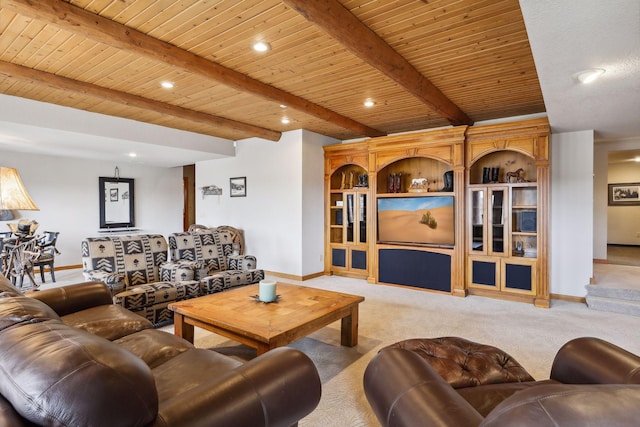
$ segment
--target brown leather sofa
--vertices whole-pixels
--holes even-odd
[[[51,289],[23,295],[0,274],[0,426],[159,426],[294,426],[317,406],[321,392],[320,378],[313,362],[300,351],[286,347],[273,350],[244,364],[214,351],[194,348],[191,344],[171,334],[152,328],[149,321],[112,303],[110,291],[103,283],[93,282]]]
[[[569,341],[558,352],[554,359],[549,380],[537,381],[527,379],[528,374],[517,367],[506,353],[499,351],[492,355],[483,348],[484,353],[471,364],[468,357],[460,358],[458,354],[430,353],[428,357],[404,345],[387,347],[379,352],[367,366],[364,376],[364,390],[368,400],[382,426],[450,426],[454,427],[479,426],[637,426],[640,419],[640,358],[608,342],[595,338],[584,337]],[[438,371],[455,373],[446,379]],[[504,369],[496,369],[486,363],[502,365]],[[481,374],[482,370],[494,371],[487,375]],[[442,370],[448,364],[450,371]],[[460,353],[457,347],[453,353]]]

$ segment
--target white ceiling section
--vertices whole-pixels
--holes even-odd
[[[596,139],[627,138],[640,135],[640,0],[519,0],[528,34],[550,123],[554,132],[562,132],[592,129],[596,131]],[[589,68],[604,68],[606,73],[594,83],[586,85],[578,83],[575,77],[576,73]]]
[[[121,118],[0,94],[0,150],[40,154],[135,163],[163,167],[181,166],[203,160],[208,160],[236,155],[233,141]],[[130,157],[129,153],[135,153],[136,157]]]
[[[640,0],[519,0],[538,74],[547,113],[554,133],[594,129],[597,140],[640,138]],[[233,141],[53,105],[0,94],[0,150],[7,150],[87,158],[137,162],[155,166],[173,167],[226,156],[234,156]],[[601,79],[590,85],[579,84],[574,77],[576,73],[587,68],[605,68],[606,72]],[[126,156],[131,151],[139,155],[134,160]]]

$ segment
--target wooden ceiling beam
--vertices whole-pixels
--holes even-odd
[[[106,88],[89,83],[83,82],[3,61],[0,61],[0,74],[11,78],[56,88],[134,107],[150,110],[175,117],[216,127],[230,129],[241,133],[249,137],[258,137],[273,141],[279,141],[282,132],[276,131],[212,115],[157,101],[131,94]]]
[[[139,55],[145,56],[216,81],[240,91],[245,92],[268,99],[350,130],[358,134],[372,137],[386,135],[386,134],[321,106],[211,61],[168,43],[149,36],[137,30],[87,11],[81,8],[59,0],[2,0],[2,7],[13,12],[52,24],[66,31],[81,35],[97,42],[102,43]]]
[[[455,104],[403,57],[374,32],[364,24],[337,0],[281,0],[287,5],[316,25],[357,56],[403,87],[411,94],[432,108],[437,114],[446,119],[453,125],[472,125],[473,121]]]

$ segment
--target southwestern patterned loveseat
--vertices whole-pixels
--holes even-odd
[[[264,270],[257,268],[257,261],[254,255],[243,255],[242,239],[238,239],[238,233],[229,227],[220,227],[216,229],[199,229],[187,232],[175,233],[168,235],[172,266],[170,270],[179,272],[186,268],[193,268],[196,280],[200,281],[202,295],[218,292],[234,287],[256,283],[265,278]]]
[[[167,264],[168,248],[166,239],[161,235],[125,235],[87,238],[82,241],[83,274],[86,280],[96,280],[105,282],[112,292],[114,302],[146,318],[155,325],[171,321],[174,313],[166,307],[172,302],[200,296],[200,283],[196,280],[192,269],[179,267],[171,263]]]

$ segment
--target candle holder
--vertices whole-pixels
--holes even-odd
[[[264,279],[259,282],[259,301],[267,303],[272,302],[277,299],[276,290],[276,281]]]

